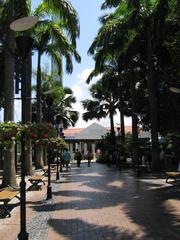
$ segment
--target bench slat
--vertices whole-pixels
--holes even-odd
[[[10,201],[11,200],[19,194],[19,191],[12,191],[4,190],[0,192],[0,201]]]
[[[180,172],[167,172],[165,173],[169,176],[180,176]]]
[[[45,177],[40,175],[39,175],[35,175],[33,176],[28,180],[31,181],[36,181],[41,180]]]

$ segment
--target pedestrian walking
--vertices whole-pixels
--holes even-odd
[[[66,167],[66,171],[71,170],[70,163],[71,159],[71,155],[69,151],[67,150],[69,149],[65,149],[65,151],[63,155],[64,163]]]
[[[81,162],[82,158],[82,154],[81,153],[77,148],[74,156],[74,159],[77,160],[77,166],[80,167]]]
[[[88,161],[88,167],[92,166],[91,165],[91,161],[93,158],[93,153],[90,151],[88,151],[86,156]]]

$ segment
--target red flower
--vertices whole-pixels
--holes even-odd
[[[38,135],[33,133],[31,134],[31,138],[35,139],[36,137],[37,139]]]

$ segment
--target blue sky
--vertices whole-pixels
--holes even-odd
[[[76,10],[79,16],[80,24],[80,37],[77,41],[77,49],[81,57],[81,64],[74,63],[73,73],[70,75],[64,74],[63,82],[65,87],[66,86],[70,87],[73,91],[75,96],[76,96],[77,102],[74,106],[75,110],[79,111],[80,115],[80,118],[75,127],[84,127],[88,126],[92,123],[98,120],[87,121],[89,122],[84,122],[81,117],[83,110],[81,105],[81,101],[87,98],[90,98],[88,90],[89,86],[85,82],[89,74],[94,67],[94,62],[92,59],[92,57],[87,55],[88,48],[89,48],[92,42],[95,37],[100,25],[98,18],[106,12],[100,10],[100,7],[104,0],[71,0],[72,4]],[[107,119],[102,119],[99,123],[105,126],[109,126],[109,118],[105,118]],[[42,0],[32,0],[32,8],[34,9]],[[48,62],[47,56],[43,58],[44,65],[47,65],[49,61]],[[116,116],[114,122],[119,124],[119,116]],[[33,62],[33,67],[36,68],[36,58],[34,58]],[[126,125],[130,125],[131,121],[128,119],[126,119]]]

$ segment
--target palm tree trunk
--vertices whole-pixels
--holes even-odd
[[[125,133],[124,118],[124,109],[123,105],[124,106],[123,102],[122,93],[122,86],[121,79],[119,79],[118,84],[119,88],[118,86],[119,90],[119,98],[120,108],[119,107],[120,114],[120,123],[121,139],[121,144],[123,144],[124,146],[125,142]],[[120,75],[121,73],[119,72],[118,74]]]
[[[110,109],[110,115],[109,113],[110,119],[110,127],[111,135],[111,139],[112,147],[114,145],[115,141],[115,136],[114,125],[114,121],[113,114]]]
[[[37,74],[37,121],[39,124],[42,120],[42,118],[41,114],[42,116],[41,101],[41,54],[39,50],[38,52],[38,57]],[[43,148],[41,146],[37,145],[35,146],[36,148],[36,162],[35,164],[37,169],[43,168],[44,167],[43,158]]]
[[[130,84],[132,108],[132,155],[133,165],[135,164],[139,164],[139,155],[138,150],[139,146],[138,135],[138,118],[136,112],[136,105],[135,88],[135,84],[133,72],[132,66],[130,66]]]
[[[159,155],[158,133],[158,129],[157,112],[157,106],[156,91],[154,81],[154,72],[152,56],[152,48],[151,39],[150,28],[151,27],[147,26],[147,53],[148,73],[148,83],[149,101],[150,115],[151,129],[152,149],[152,170],[155,171],[160,171],[161,169],[161,165]]]
[[[43,152],[43,160],[45,167],[47,164],[47,147],[44,147]]]
[[[137,164],[139,163],[139,159],[138,146],[139,145],[138,142],[138,119],[136,115],[137,114],[132,114],[132,156],[133,164]]]
[[[177,0],[176,10],[177,18],[177,22],[179,27],[178,38],[178,43],[177,50],[178,48],[176,59],[177,65],[177,69],[179,69],[180,67],[180,0]],[[180,79],[180,71],[178,71],[178,75],[177,78]]]
[[[14,59],[12,55],[7,51],[6,50],[5,59],[5,91],[4,98],[5,96],[4,109],[4,120],[5,122],[10,121],[14,121],[14,81],[13,83],[14,77]],[[10,150],[8,150],[4,151],[4,163],[3,176],[2,185],[5,186],[9,186],[7,185],[13,186],[17,186],[16,176],[15,159],[15,147],[13,143],[12,146]],[[14,34],[11,30],[7,30],[5,40],[8,47],[13,51],[14,49]]]
[[[123,144],[124,146],[125,142],[125,130],[124,119],[124,115],[123,104],[121,100],[119,101],[121,101],[120,106],[121,106],[120,109],[120,124],[121,138],[121,144]]]
[[[5,122],[10,121],[14,121],[14,82],[13,84],[14,76],[14,59],[10,52],[7,49],[5,56],[5,79],[4,83],[5,85],[5,91],[4,98],[5,96],[4,103],[4,120]],[[5,40],[8,47],[12,50],[14,49],[14,34],[11,30],[7,30],[6,35],[6,40]]]
[[[2,186],[4,187],[9,186],[13,187],[17,187],[16,173],[15,164],[15,146],[13,143],[12,146],[10,150],[8,149],[3,151],[4,155],[4,162],[3,175]]]

